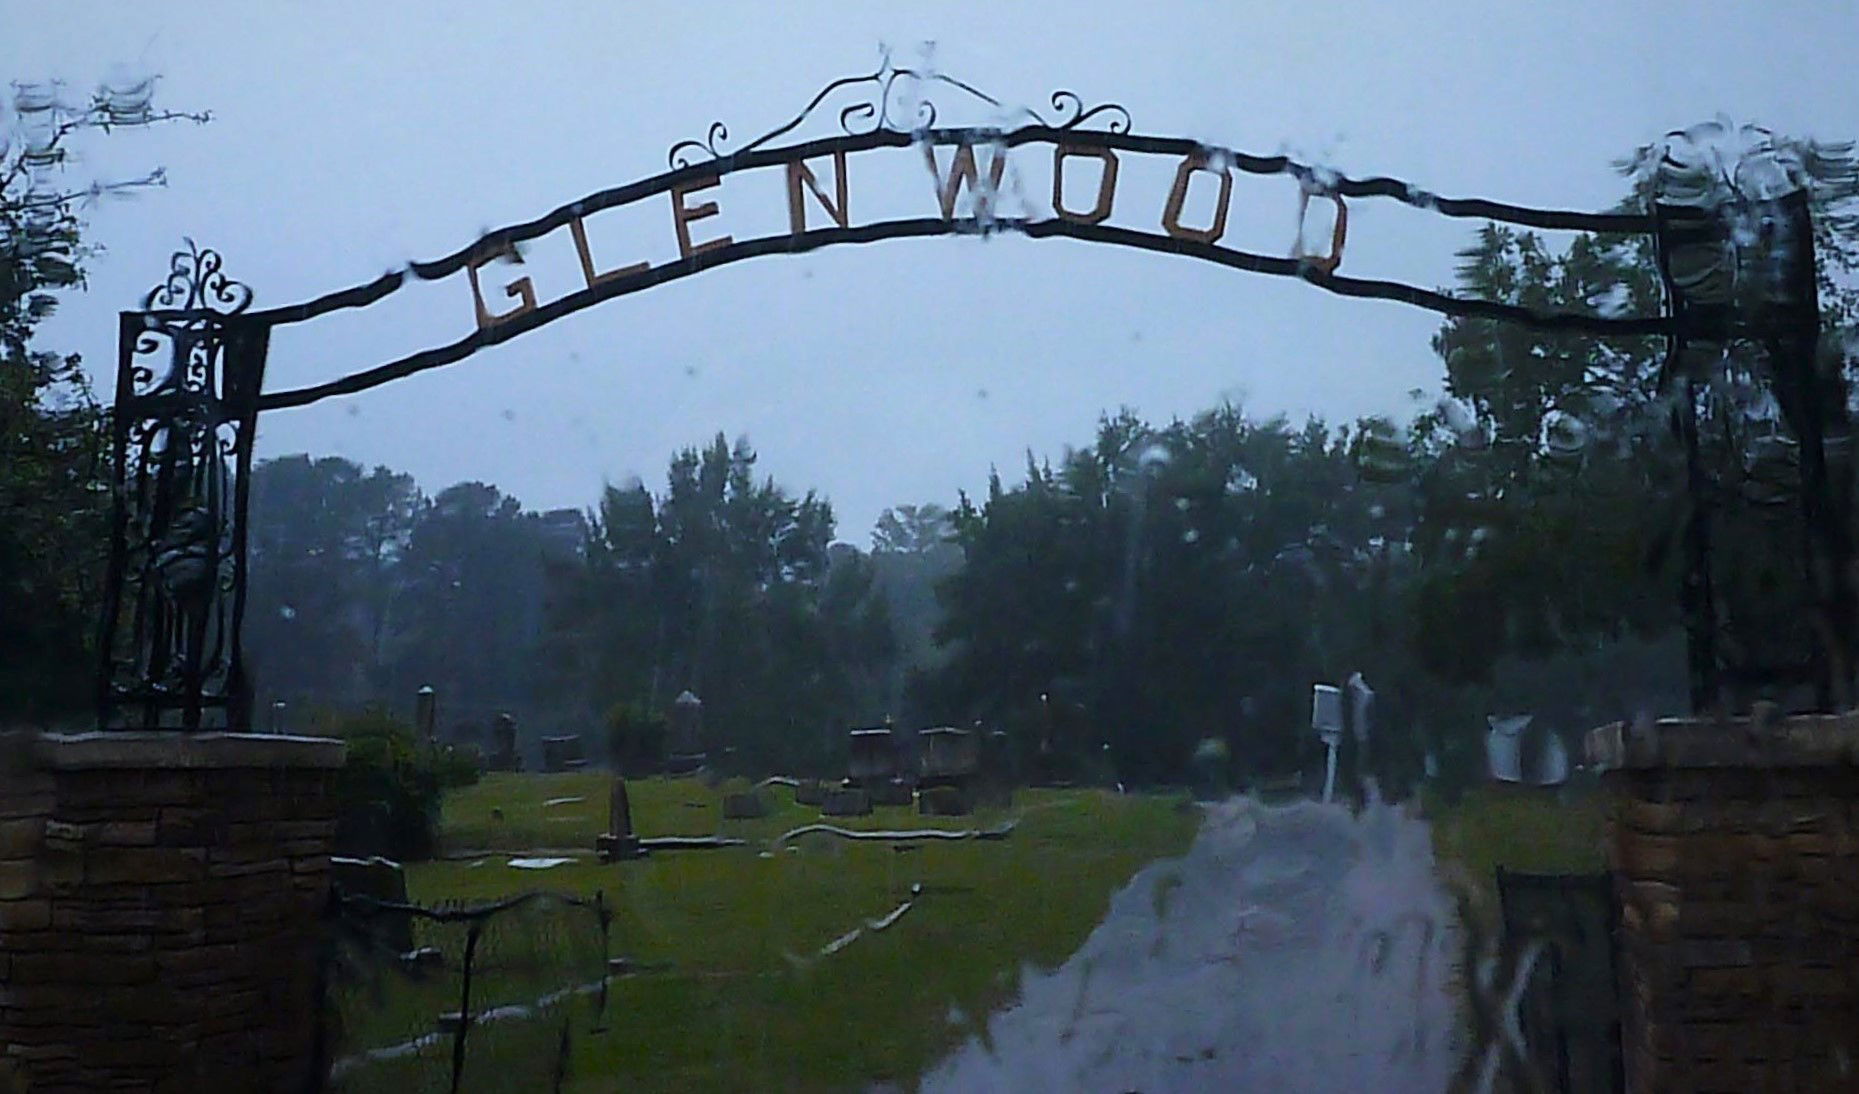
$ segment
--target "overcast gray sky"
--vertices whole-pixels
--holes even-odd
[[[721,119],[740,140],[781,124],[831,78],[871,71],[885,42],[908,60],[930,39],[938,67],[1008,100],[1042,106],[1055,88],[1128,106],[1138,132],[1186,136],[1255,153],[1289,151],[1357,175],[1392,174],[1439,193],[1568,208],[1604,208],[1622,191],[1610,159],[1668,130],[1718,114],[1828,140],[1859,136],[1859,4],[1827,3],[1230,3],[475,3],[46,4],[0,0],[0,78],[63,78],[80,94],[117,62],[160,73],[159,106],[213,111],[215,121],[86,140],[74,177],[121,177],[165,165],[171,186],[93,210],[89,238],[108,248],[42,335],[43,347],[84,353],[107,393],[117,310],[134,307],[185,235],[220,250],[263,307],[300,301],[456,250],[484,231],[664,169],[667,147]],[[1412,410],[1411,388],[1437,393],[1441,369],[1426,345],[1438,318],[1397,304],[1337,299],[1305,285],[1171,257],[1058,240],[960,238],[900,241],[747,262],[606,303],[447,368],[261,421],[260,457],[310,450],[411,471],[430,491],[468,477],[496,483],[535,508],[592,504],[602,483],[638,475],[659,489],[669,452],[717,432],[748,434],[780,481],[832,497],[845,539],[861,544],[886,504],[940,500],[981,487],[990,464],[1014,478],[1028,448],[1045,455],[1090,438],[1096,415],[1124,404],[1161,421],[1234,398],[1258,413],[1319,413],[1332,421]],[[363,316],[278,333],[268,388],[340,376],[470,331],[455,281],[396,294]],[[1474,225],[1367,200],[1352,204],[1347,272],[1442,286]],[[1235,245],[1283,251],[1292,235],[1296,193],[1286,179],[1241,179],[1234,189]],[[927,174],[871,170],[854,160],[854,203],[923,216],[935,210]],[[718,229],[746,237],[780,209],[778,184],[727,181]],[[664,261],[669,219],[614,219],[600,245]],[[1129,224],[1152,231],[1168,181],[1127,179]]]

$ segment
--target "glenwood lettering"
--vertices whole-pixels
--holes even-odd
[[[1122,163],[1116,149],[1052,140],[1050,212],[1036,211],[1022,222],[1004,216],[999,204],[1017,149],[975,133],[975,139],[920,143],[921,155],[931,177],[930,197],[940,218],[953,229],[962,210],[969,211],[965,222],[1011,224],[1054,218],[1082,225],[1099,225],[1109,220],[1115,211]],[[1226,233],[1234,172],[1224,153],[1200,151],[1177,157],[1172,184],[1157,208],[1155,224],[1167,238],[1208,245],[1217,244]],[[788,235],[799,238],[816,223],[850,229],[853,223],[849,155],[845,148],[812,158],[797,148],[792,157],[747,169],[765,173],[777,170],[784,176]],[[719,164],[717,171],[678,181],[661,192],[680,264],[729,248],[736,238],[720,229],[729,167]],[[492,290],[502,311],[487,302],[482,270],[497,260],[517,257],[512,243],[493,240],[477,250],[465,266],[478,328],[484,331],[536,310],[540,302],[531,276],[513,276]],[[584,214],[567,219],[585,290],[594,291],[614,282],[643,278],[655,268],[647,260],[603,269],[590,244]],[[1333,273],[1341,261],[1347,219],[1342,197],[1324,193],[1337,207],[1328,255],[1291,254],[1323,274]],[[1095,161],[1098,167],[1094,186],[1087,180],[1068,193],[1067,160]],[[1212,194],[1212,209],[1203,225],[1184,220],[1191,193]],[[1304,187],[1295,214],[1299,240],[1312,189]]]

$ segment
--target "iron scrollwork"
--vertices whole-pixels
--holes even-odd
[[[119,364],[113,429],[114,481],[110,566],[102,634],[101,725],[105,728],[168,729],[248,728],[250,704],[237,640],[244,592],[246,482],[269,326],[241,317],[253,298],[249,288],[225,275],[220,255],[190,242],[172,257],[168,277],[144,296],[142,311],[122,313],[119,334]]]
[[[145,295],[142,304],[143,310],[209,310],[221,315],[233,315],[245,311],[252,301],[252,292],[249,287],[228,277],[223,271],[223,260],[216,250],[202,250],[190,239],[184,239],[188,250],[175,252],[171,257],[169,275]]]
[[[937,71],[893,66],[887,54],[874,72],[830,81],[790,120],[735,149],[728,149],[729,129],[723,121],[712,122],[702,139],[687,139],[672,145],[666,160],[673,170],[755,151],[800,128],[830,98],[851,88],[861,89],[837,113],[839,128],[845,135],[860,136],[879,131],[926,132],[936,127],[941,116],[935,95],[948,93],[967,103],[991,108],[995,115],[984,128],[1000,129],[1009,123],[1058,130],[1078,129],[1101,119],[1109,133],[1127,133],[1133,121],[1127,109],[1115,102],[1088,106],[1081,96],[1069,90],[1057,90],[1050,95],[1051,117],[1027,106],[1012,106],[969,83]]]

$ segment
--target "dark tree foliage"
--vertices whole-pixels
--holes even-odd
[[[1109,768],[1123,781],[1183,781],[1202,741],[1219,740],[1250,776],[1293,768],[1305,746],[1309,683],[1389,661],[1402,638],[1390,577],[1404,570],[1404,491],[1361,481],[1350,459],[1351,437],[1313,421],[1297,430],[1281,420],[1253,423],[1231,405],[1159,429],[1126,412],[1101,422],[1095,445],[1067,453],[1057,468],[1029,460],[1023,483],[1009,489],[994,475],[983,502],[963,498],[953,518],[965,565],[941,588],[945,617],[937,632],[948,661],[919,679],[918,694],[943,719],[1006,729],[1033,764],[1048,763],[1055,777]]]
[[[810,493],[796,498],[771,479],[755,477],[756,454],[744,439],[731,445],[720,433],[709,446],[682,450],[671,459],[665,493],[655,498],[642,484],[607,488],[593,519],[583,568],[560,574],[550,593],[550,690],[595,712],[630,703],[661,711],[685,688],[703,698],[706,730],[727,764],[750,770],[828,768],[848,725],[881,716],[882,688],[896,649],[889,618],[867,557],[846,546],[830,550],[834,521],[830,504]]]
[[[943,654],[935,642],[935,631],[944,616],[936,594],[938,585],[963,567],[963,550],[955,543],[951,511],[940,505],[901,505],[886,510],[875,523],[869,560],[895,634],[896,654],[884,684],[885,709],[900,725],[915,726],[929,723],[931,714],[917,703],[908,686],[911,673],[930,670],[942,664]]]
[[[89,202],[107,194],[123,195],[164,182],[161,170],[126,182],[78,184],[64,171],[71,139],[84,133],[184,118],[203,123],[207,116],[157,112],[150,105],[153,78],[117,77],[86,101],[67,102],[60,84],[12,82],[12,125],[0,131],[0,723],[48,724],[76,719],[89,709],[93,695],[97,608],[105,558],[108,499],[108,417],[92,394],[78,357],[33,347],[34,330],[55,311],[59,293],[84,286],[83,264],[98,252],[82,243],[82,213]]]
[[[441,717],[448,726],[463,721],[481,729],[501,709],[531,707],[536,646],[543,624],[544,575],[550,558],[572,558],[578,543],[550,543],[539,515],[523,511],[519,501],[488,484],[467,481],[442,490],[420,509],[401,557],[381,665],[388,689],[407,696],[423,685],[435,686],[445,705]]]
[[[342,458],[295,456],[260,462],[253,470],[250,531],[251,579],[245,638],[261,709],[280,699],[288,705],[287,723],[300,726],[322,709],[355,709],[368,703],[406,712],[418,688],[432,685],[439,695],[439,732],[444,736],[477,739],[501,711],[527,714],[539,707],[534,697],[547,570],[578,557],[585,527],[578,513],[534,514],[489,484],[461,482],[428,499],[407,475],[379,467],[370,471]]]
[[[1651,339],[1628,345],[1474,319],[1448,320],[1433,342],[1445,364],[1448,401],[1416,421],[1413,433],[1419,515],[1414,541],[1421,572],[1415,606],[1421,663],[1451,682],[1485,682],[1502,656],[1540,657],[1634,634],[1651,636],[1678,625],[1674,555],[1656,550],[1683,518],[1682,456],[1659,422],[1660,396],[1654,383],[1664,343]],[[1550,310],[1586,310],[1603,301],[1634,310],[1657,310],[1661,290],[1643,252],[1582,239],[1558,254],[1534,234],[1491,226],[1462,255],[1460,286],[1473,295]]]
[[[0,203],[0,721],[43,723],[76,715],[89,706],[94,671],[95,620],[106,545],[107,489],[107,417],[92,397],[77,357],[30,349],[31,330],[56,306],[51,290],[79,285],[77,221],[66,214],[41,239],[46,249],[23,255],[5,206]]]
[[[342,458],[296,455],[260,462],[252,475],[248,545],[251,574],[245,635],[260,700],[283,698],[295,705],[313,700],[333,705],[355,704],[380,697],[400,571],[425,501],[410,477],[379,466],[370,472]]]

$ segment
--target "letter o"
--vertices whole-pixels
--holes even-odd
[[[1179,222],[1191,177],[1197,171],[1216,172],[1207,163],[1205,153],[1195,153],[1185,158],[1179,166],[1162,218],[1162,226],[1170,237],[1208,244],[1216,243],[1225,233],[1233,177],[1228,169],[1217,170],[1220,179],[1220,191],[1212,224],[1203,229],[1185,227]]]

